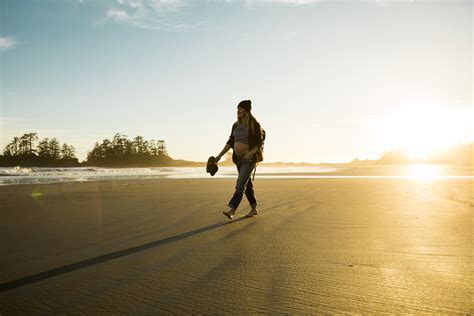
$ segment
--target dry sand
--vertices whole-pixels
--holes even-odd
[[[163,313],[272,313],[308,314],[319,313],[474,313],[473,284],[473,221],[474,199],[472,180],[341,179],[257,180],[255,184],[261,214],[251,219],[240,218],[249,210],[245,199],[232,223],[221,214],[233,191],[234,179],[209,179],[205,180],[144,180],[7,186],[0,188],[1,219],[0,224],[0,315],[18,314]]]

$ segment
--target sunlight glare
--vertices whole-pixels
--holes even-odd
[[[466,111],[455,111],[444,108],[433,106],[414,106],[410,107],[406,107],[390,115],[384,122],[384,131],[382,135],[385,148],[400,148],[404,150],[411,159],[425,159],[432,153],[438,150],[442,150],[461,142],[469,141],[472,136],[469,132],[471,128],[472,118],[472,110]]]
[[[439,174],[440,173],[439,166],[432,165],[428,164],[421,164],[419,165],[414,165],[410,166],[411,168],[410,172],[411,174],[415,179],[420,180],[427,181],[435,179]]]

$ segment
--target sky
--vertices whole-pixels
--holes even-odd
[[[252,112],[266,130],[265,157],[266,162],[348,162],[354,159],[377,159],[383,151],[398,148],[406,149],[411,155],[422,157],[432,150],[474,140],[473,104],[473,0],[408,1],[255,0],[0,0],[0,146],[2,150],[14,137],[37,131],[39,138],[52,137],[75,147],[78,159],[83,160],[96,141],[111,139],[115,133],[125,134],[131,139],[140,134],[146,139],[165,140],[170,157],[205,162],[209,156],[218,154],[228,140],[239,100],[252,99]]]

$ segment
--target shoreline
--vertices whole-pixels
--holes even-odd
[[[409,176],[392,176],[388,175],[386,176],[342,175],[319,175],[315,176],[309,175],[290,175],[285,175],[271,176],[265,175],[257,177],[259,181],[271,181],[294,180],[360,180],[364,179],[379,180],[406,180],[423,182],[438,181],[449,181],[453,180],[468,181],[474,181],[474,176],[466,176],[444,175],[431,177]],[[109,182],[143,181],[177,181],[182,180],[193,181],[209,181],[236,180],[236,176],[231,176],[211,178],[201,177],[180,177],[144,178],[105,179],[81,180],[65,180],[51,181],[49,180],[26,183],[0,183],[0,188],[12,186],[39,185],[66,184],[78,183]]]
[[[414,177],[392,176],[333,176],[323,177],[325,176],[317,177],[294,177],[290,176],[288,177],[261,177],[258,181],[274,181],[295,180],[299,180],[303,181],[308,180],[365,180],[363,179],[372,180],[401,180],[421,182],[442,181],[451,181],[455,180],[460,181],[474,181],[474,176],[452,176],[424,179]],[[3,188],[13,186],[32,186],[43,185],[66,184],[80,184],[100,182],[120,182],[151,181],[178,181],[182,180],[191,181],[208,181],[212,180],[217,181],[235,181],[234,177],[227,178],[206,179],[202,178],[174,178],[152,179],[144,179],[102,180],[78,181],[77,180],[52,182],[42,183],[43,182],[28,183],[0,184],[0,188]]]
[[[234,167],[225,166],[220,168],[218,173],[213,177],[206,173],[200,168],[170,168],[152,169],[148,168],[116,169],[63,169],[49,168],[37,170],[28,169],[5,171],[0,175],[0,186],[31,184],[101,181],[153,180],[172,179],[236,179],[237,173]],[[276,180],[287,179],[360,179],[370,178],[435,180],[448,179],[464,179],[469,180],[474,179],[474,168],[458,167],[448,167],[437,165],[411,165],[407,166],[399,166],[343,168],[315,167],[290,167],[286,168],[257,166],[256,179],[272,179]]]

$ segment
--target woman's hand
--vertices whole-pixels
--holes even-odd
[[[245,159],[251,160],[253,155],[254,154],[251,154],[250,152],[248,153],[244,156],[244,160]]]

